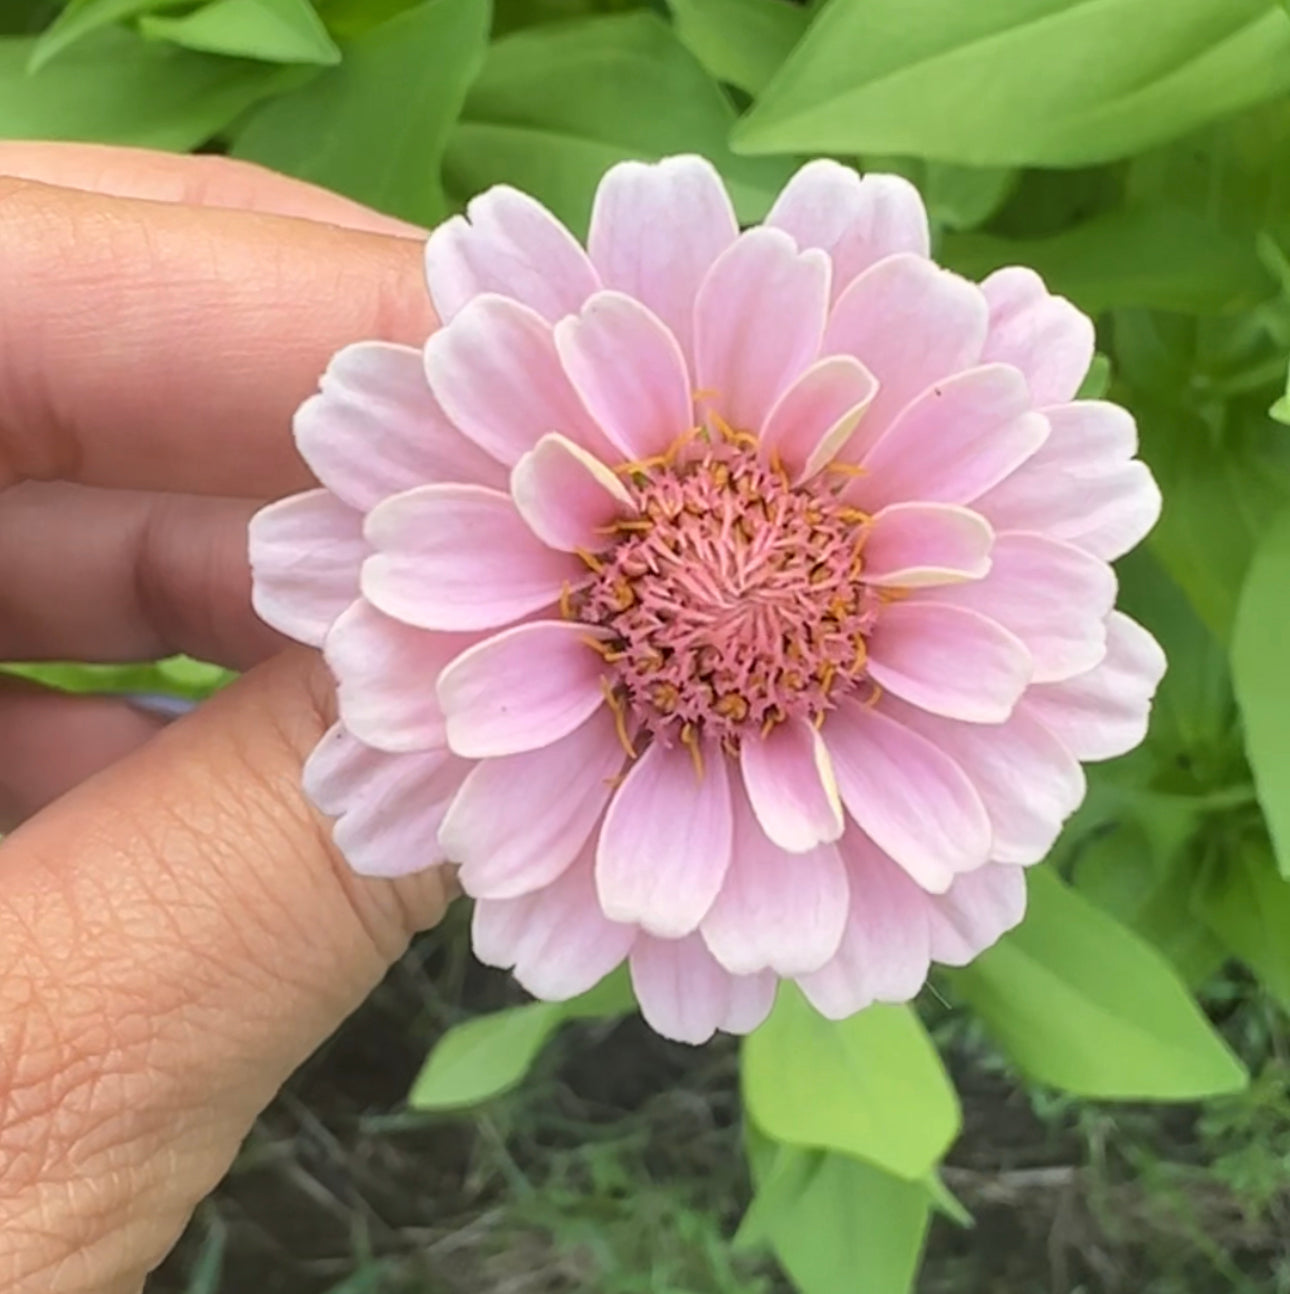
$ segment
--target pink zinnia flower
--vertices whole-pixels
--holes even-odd
[[[814,161],[792,178],[763,225],[742,233],[717,173],[697,157],[614,167],[597,192],[587,252],[540,204],[508,188],[490,190],[428,239],[428,289],[444,324],[423,350],[370,342],[342,350],[295,421],[300,450],[326,487],[268,507],[252,526],[256,605],[268,623],[323,650],[338,682],[340,719],[307,766],[306,785],[356,871],[390,876],[452,861],[475,904],[474,949],[541,998],[562,999],[586,990],[626,958],[644,1015],[659,1032],[688,1042],[757,1026],[787,976],[830,1018],[917,994],[933,962],[964,964],[1022,917],[1025,866],[1043,858],[1086,790],[1080,762],[1115,756],[1140,742],[1164,657],[1149,634],[1113,608],[1117,584],[1108,563],[1142,539],[1160,504],[1127,412],[1105,402],[1071,402],[1093,356],[1091,323],[1026,269],[1005,269],[977,286],[933,264],[920,197],[905,181]]]

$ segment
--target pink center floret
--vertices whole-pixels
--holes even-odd
[[[669,744],[701,735],[718,739],[733,752],[744,735],[763,732],[789,718],[819,719],[843,696],[865,681],[866,643],[882,601],[860,578],[866,517],[840,501],[826,476],[794,487],[781,469],[763,463],[754,449],[718,442],[683,461],[635,472],[626,480],[641,516],[620,526],[621,540],[602,558],[603,566],[574,599],[577,618],[609,631],[603,648],[617,700],[644,731]]]

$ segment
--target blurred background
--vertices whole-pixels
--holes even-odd
[[[499,180],[528,189],[582,234],[598,177],[619,159],[701,151],[723,171],[744,221],[755,221],[802,159],[822,155],[910,177],[928,201],[939,260],[973,277],[1004,264],[1030,264],[1098,320],[1099,356],[1084,391],[1128,405],[1165,496],[1165,516],[1144,549],[1121,564],[1122,604],[1158,635],[1172,660],[1147,743],[1130,757],[1091,771],[1091,795],[1049,860],[1048,925],[1004,948],[1026,1000],[999,1001],[988,954],[980,970],[937,977],[915,1006],[959,1094],[962,1127],[938,1176],[917,1199],[830,1188],[823,1162],[811,1186],[772,1189],[740,1102],[739,1045],[727,1038],[697,1050],[662,1042],[641,1025],[621,984],[571,1012],[529,1006],[507,978],[473,963],[463,908],[413,947],[366,1006],[299,1073],[259,1123],[232,1171],[149,1286],[149,1294],[634,1294],[1276,1294],[1290,1290],[1290,687],[1282,666],[1290,629],[1290,396],[1290,7],[1277,0],[465,0],[0,0],[0,137],[88,140],[231,153],[322,184],[429,227]],[[71,665],[25,671],[59,686],[201,697],[224,677],[181,660],[127,671]],[[1127,964],[1203,1011],[1204,1041],[1168,1034]],[[1207,1080],[1224,1043],[1248,1078]],[[1058,932],[1074,941],[1065,963],[1047,962],[1044,946]]]

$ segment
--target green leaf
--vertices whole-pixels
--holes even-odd
[[[975,279],[1005,265],[1022,264],[1034,267],[1055,291],[1068,296],[1090,314],[1130,305],[1190,313],[1231,312],[1267,297],[1273,288],[1250,242],[1225,235],[1200,216],[1183,209],[1156,207],[1114,211],[1045,239],[1012,240],[974,234],[947,237],[941,259]]]
[[[277,99],[256,113],[234,142],[233,154],[324,186],[393,215],[427,226],[437,223],[447,211],[439,169],[445,143],[485,49],[489,18],[489,0],[429,0],[354,39],[345,49],[344,63],[323,73],[297,93]]]
[[[649,13],[631,13],[526,29],[496,42],[468,98],[462,119],[450,141],[445,167],[450,190],[464,199],[498,182],[508,182],[535,196],[578,233],[585,231],[596,184],[611,165],[627,158],[655,159],[679,152],[699,152],[710,158],[725,177],[742,220],[760,220],[794,166],[788,159],[753,160],[734,157],[725,141],[736,114],[724,93],[684,47],[668,25]]]
[[[794,986],[784,984],[769,1019],[743,1044],[742,1079],[745,1105],[751,1118],[772,1138],[791,1145],[835,1150],[858,1157],[904,1178],[920,1178],[937,1162],[957,1133],[960,1121],[957,1101],[936,1052],[913,1012],[904,1007],[877,1005],[842,1021],[830,1022],[817,1013]]]
[[[1290,510],[1282,512],[1262,540],[1254,556],[1241,595],[1232,638],[1232,669],[1236,695],[1244,721],[1245,745],[1260,800],[1282,872],[1290,877],[1290,673],[1286,667],[1286,649],[1290,636]]]
[[[1195,906],[1231,954],[1243,961],[1284,1008],[1290,1010],[1290,887],[1278,872],[1270,849],[1261,841],[1247,841],[1236,857],[1215,866],[1197,897]]]
[[[836,1294],[843,1287],[869,1294],[907,1294],[912,1288],[930,1218],[932,1197],[925,1182],[912,1182],[845,1155],[805,1151],[782,1145],[769,1173],[761,1182],[748,1216],[759,1219],[759,1240],[768,1243],[801,1294]]]
[[[309,0],[218,0],[180,18],[144,17],[139,25],[144,34],[191,49],[278,63],[331,65],[340,61],[341,54]]]
[[[1277,421],[1286,425],[1290,425],[1290,375],[1288,375],[1286,393],[1273,404],[1269,411],[1269,415]]]
[[[807,28],[810,16],[805,8],[785,0],[668,0],[681,41],[713,76],[752,95],[757,94],[778,69]]]
[[[885,152],[982,165],[1078,166],[1124,157],[1242,107],[1272,98],[1290,88],[1290,24],[1271,0],[1172,0],[1166,21],[1156,0],[830,0],[734,135],[736,148],[749,152]]]
[[[148,12],[184,6],[190,0],[71,0],[35,42],[30,51],[28,69],[34,73],[51,59],[86,36],[107,26],[122,22]]]
[[[0,666],[0,672],[33,681],[66,692],[81,694],[131,694],[168,696],[194,700],[203,699],[232,681],[236,675],[221,667],[183,657],[175,657],[149,664],[115,665],[67,663],[9,664]]]
[[[37,42],[26,38],[0,39],[0,137],[12,139],[60,139],[127,144],[186,152],[209,141],[259,100],[299,82],[300,70],[207,56],[146,41],[123,29],[108,28],[79,40],[54,63],[32,76],[25,69]]]
[[[1030,873],[1030,906],[1026,920],[968,968],[954,974],[955,987],[976,1011],[1016,1065],[1032,1079],[1081,1096],[1105,1099],[1187,1100],[1241,1090],[1247,1079],[1241,1064],[1207,1022],[1168,963],[1145,942],[1054,877],[1042,871]]]
[[[971,167],[941,162],[927,162],[920,185],[931,219],[936,225],[955,230],[972,230],[986,222],[1006,201],[1016,186],[1019,174],[1014,168],[996,167]],[[871,165],[866,169],[878,169]]]
[[[626,971],[622,967],[582,995],[563,1003],[535,1002],[471,1019],[448,1030],[430,1053],[408,1096],[410,1106],[419,1110],[461,1109],[491,1099],[519,1085],[554,1031],[565,1021],[616,1016],[630,1011],[635,1005]]]

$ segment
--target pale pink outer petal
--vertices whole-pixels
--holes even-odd
[[[611,920],[639,924],[645,932],[673,940],[696,930],[719,893],[731,859],[732,811],[728,761],[720,746],[710,740],[702,743],[703,775],[698,777],[688,749],[653,743],[636,762],[612,798],[600,836],[596,867],[597,886],[604,912]]]
[[[505,487],[506,469],[453,427],[430,392],[421,349],[372,340],[347,346],[334,356],[321,380],[320,391],[302,404],[294,417],[294,435],[301,455],[322,482],[346,503],[364,512],[386,497],[432,482],[454,481]]]
[[[337,725],[330,729],[306,763],[302,779],[306,792],[322,811],[338,818],[333,833],[337,846],[353,870],[362,875],[389,877],[401,876],[445,862],[435,839],[442,815],[471,765],[443,750],[397,754],[373,751]]]
[[[646,1022],[660,1035],[675,1041],[696,1045],[706,1042],[728,1019],[739,1014],[733,991],[733,978],[712,956],[697,933],[676,940],[639,936],[629,957],[633,989]]]
[[[1029,684],[1033,670],[1031,655],[1019,638],[986,616],[960,607],[909,600],[884,606],[869,640],[868,675],[885,690],[921,708],[946,717],[987,724],[1001,723],[1010,715]]]
[[[932,742],[962,768],[977,791],[989,816],[993,833],[991,857],[994,861],[1027,865],[1043,861],[1055,842],[1065,821],[1084,800],[1087,780],[1079,763],[1061,741],[1021,705],[1003,725],[979,725],[946,720],[888,698],[883,700],[883,710]]]
[[[991,863],[957,878],[947,894],[928,897],[931,954],[934,961],[951,966],[965,966],[1023,920],[1026,904],[1026,884],[1023,870],[1019,867],[1000,863]]]
[[[262,509],[250,521],[249,554],[253,579],[252,604],[259,617],[281,633],[311,646],[319,646],[332,623],[359,595],[359,572],[369,549],[363,537],[363,515],[340,501],[329,490],[319,489],[285,498]]]
[[[413,628],[388,617],[360,598],[335,621],[324,642],[324,656],[336,680],[339,715],[348,730],[371,747],[392,752],[424,750],[445,745],[445,729],[434,686],[439,672],[456,656],[479,640],[477,635],[439,633]]]
[[[574,731],[602,705],[603,658],[585,641],[591,631],[587,626],[568,621],[538,621],[519,625],[483,641],[454,660],[438,677],[438,699],[445,716],[448,744],[457,753],[472,759],[494,758],[543,748]]]
[[[1105,653],[1105,617],[1113,607],[1118,585],[1111,567],[1076,546],[1033,533],[1011,532],[997,536],[989,575],[978,583],[947,586],[919,592],[919,600],[962,606],[989,617],[1019,637],[1034,658],[1034,682],[1058,681],[1094,668]]]
[[[361,579],[363,595],[380,610],[408,624],[425,629],[468,631],[498,627],[554,604],[565,585],[584,576],[585,568],[576,556],[551,549],[534,535],[507,494],[476,485],[429,485],[403,493],[381,503],[368,514],[364,533],[375,553],[364,563]]]
[[[862,459],[863,473],[852,482],[847,498],[869,511],[896,502],[917,501],[968,504],[1019,467],[1042,445],[1049,433],[1044,416],[1030,409],[1024,380],[1016,370],[1000,364],[967,370],[934,384],[910,403]]]
[[[930,961],[928,910],[931,897],[861,832],[852,828],[839,845],[848,869],[850,900],[845,927],[837,953],[827,965],[797,981],[811,1004],[829,1019],[843,1019],[876,1002],[905,1002],[916,996],[926,980]]]
[[[1050,424],[1050,436],[1031,461],[1034,466],[1057,467],[1079,473],[1104,471],[1112,464],[1129,461],[1138,451],[1137,428],[1132,415],[1125,408],[1103,401],[1078,401],[1046,407],[1042,411]]]
[[[616,521],[635,514],[638,510],[620,479],[594,456],[560,435],[547,435],[515,465],[511,478],[511,494],[517,510],[538,539],[548,546],[565,552],[596,551],[609,547],[615,538],[611,528]]]
[[[615,454],[574,390],[557,355],[552,326],[537,313],[511,299],[489,294],[475,299],[449,324],[432,335],[426,344],[425,361],[429,384],[445,413],[467,438],[509,468],[545,434],[556,431],[611,462]]]
[[[836,952],[846,918],[848,895],[846,871],[835,845],[819,845],[806,852],[788,854],[767,837],[737,782],[733,789],[734,827],[731,863],[719,894],[700,926],[705,943],[720,963],[733,974],[746,975],[769,969],[787,977],[817,970]]]
[[[1167,665],[1163,651],[1149,632],[1117,610],[1107,617],[1107,652],[1101,663],[1089,672],[1058,683],[1036,685],[1027,692],[1021,707],[1052,731],[1080,761],[1088,762],[1112,758],[1136,747],[1147,733],[1152,698]]]
[[[589,254],[606,288],[621,290],[643,303],[666,324],[677,340],[689,364],[693,360],[693,307],[699,286],[716,259],[737,238],[738,226],[733,207],[719,175],[708,160],[695,156],[677,156],[652,164],[631,161],[612,166],[600,183],[594,201],[588,240]]]
[[[1070,400],[1075,395],[1089,369],[1094,353],[1095,336],[1092,321],[1065,298],[1050,294],[1038,274],[1026,267],[1008,267],[990,274],[980,286],[990,306],[990,326],[982,359],[1012,364],[1024,372],[1036,405],[1054,404]]]
[[[861,829],[924,889],[939,893],[948,888],[955,874],[980,866],[988,858],[991,842],[990,822],[981,798],[960,766],[925,738],[880,711],[848,700],[841,703],[825,724],[823,734],[832,758],[844,806]]]
[[[828,752],[815,726],[806,719],[788,719],[763,736],[746,738],[741,744],[740,759],[743,784],[763,833],[778,847],[795,855],[840,838],[844,824],[841,804]]]
[[[828,253],[833,263],[833,296],[835,300],[857,276],[879,260],[897,253],[930,254],[930,236],[927,215],[917,188],[900,176],[878,174],[861,177],[852,169],[826,158],[808,162],[789,180],[766,217],[765,223],[791,234],[801,248],[817,247]]]
[[[700,407],[709,406],[737,430],[752,432],[759,428],[778,399],[817,358],[826,315],[829,286],[829,262],[819,250],[799,252],[787,234],[757,226],[744,234],[716,260],[700,288],[695,304],[695,375],[700,394]]]
[[[468,203],[465,217],[457,216],[442,223],[430,234],[425,251],[426,276],[430,295],[440,319],[449,323],[475,296],[496,292],[517,300],[552,322],[579,309],[583,301],[599,287],[599,279],[588,257],[572,234],[536,200],[508,186],[497,185]]]
[[[784,392],[767,415],[760,434],[761,449],[773,462],[777,457],[795,483],[807,479],[825,468],[851,437],[877,391],[876,381],[864,366],[850,356],[833,356],[813,364]]]
[[[461,865],[459,876],[464,892],[478,899],[508,899],[536,890],[554,881],[584,848],[610,796],[612,783],[626,759],[612,717],[604,707],[568,735],[538,750],[480,761],[467,778],[447,814],[438,836],[445,855]]]
[[[737,1035],[750,1034],[765,1021],[774,1005],[779,979],[773,972],[764,972],[754,975],[732,977],[730,984],[730,1001],[726,1012],[718,1024],[718,1030]]]
[[[885,508],[876,514],[867,530],[863,550],[863,580],[869,585],[915,588],[944,585],[957,585],[964,581],[979,581],[990,572],[995,532],[980,515],[962,506],[931,503],[900,503]]]
[[[590,298],[579,315],[565,319],[555,328],[555,343],[566,373],[586,407],[623,458],[632,462],[664,453],[690,431],[694,422],[692,385],[684,356],[674,335],[645,305],[621,292],[603,291]]]
[[[845,454],[850,461],[859,458],[872,446],[906,405],[934,384],[979,363],[987,329],[988,306],[978,287],[917,254],[897,254],[881,259],[854,280],[837,301],[826,328],[821,355],[848,354],[860,360],[878,379],[879,391]]]
[[[536,998],[562,1002],[589,990],[625,960],[638,934],[633,927],[609,921],[601,912],[595,890],[591,853],[588,848],[551,883],[532,893],[508,899],[483,899],[476,901],[472,924],[472,942],[476,956],[485,964],[513,970],[517,981]]]

